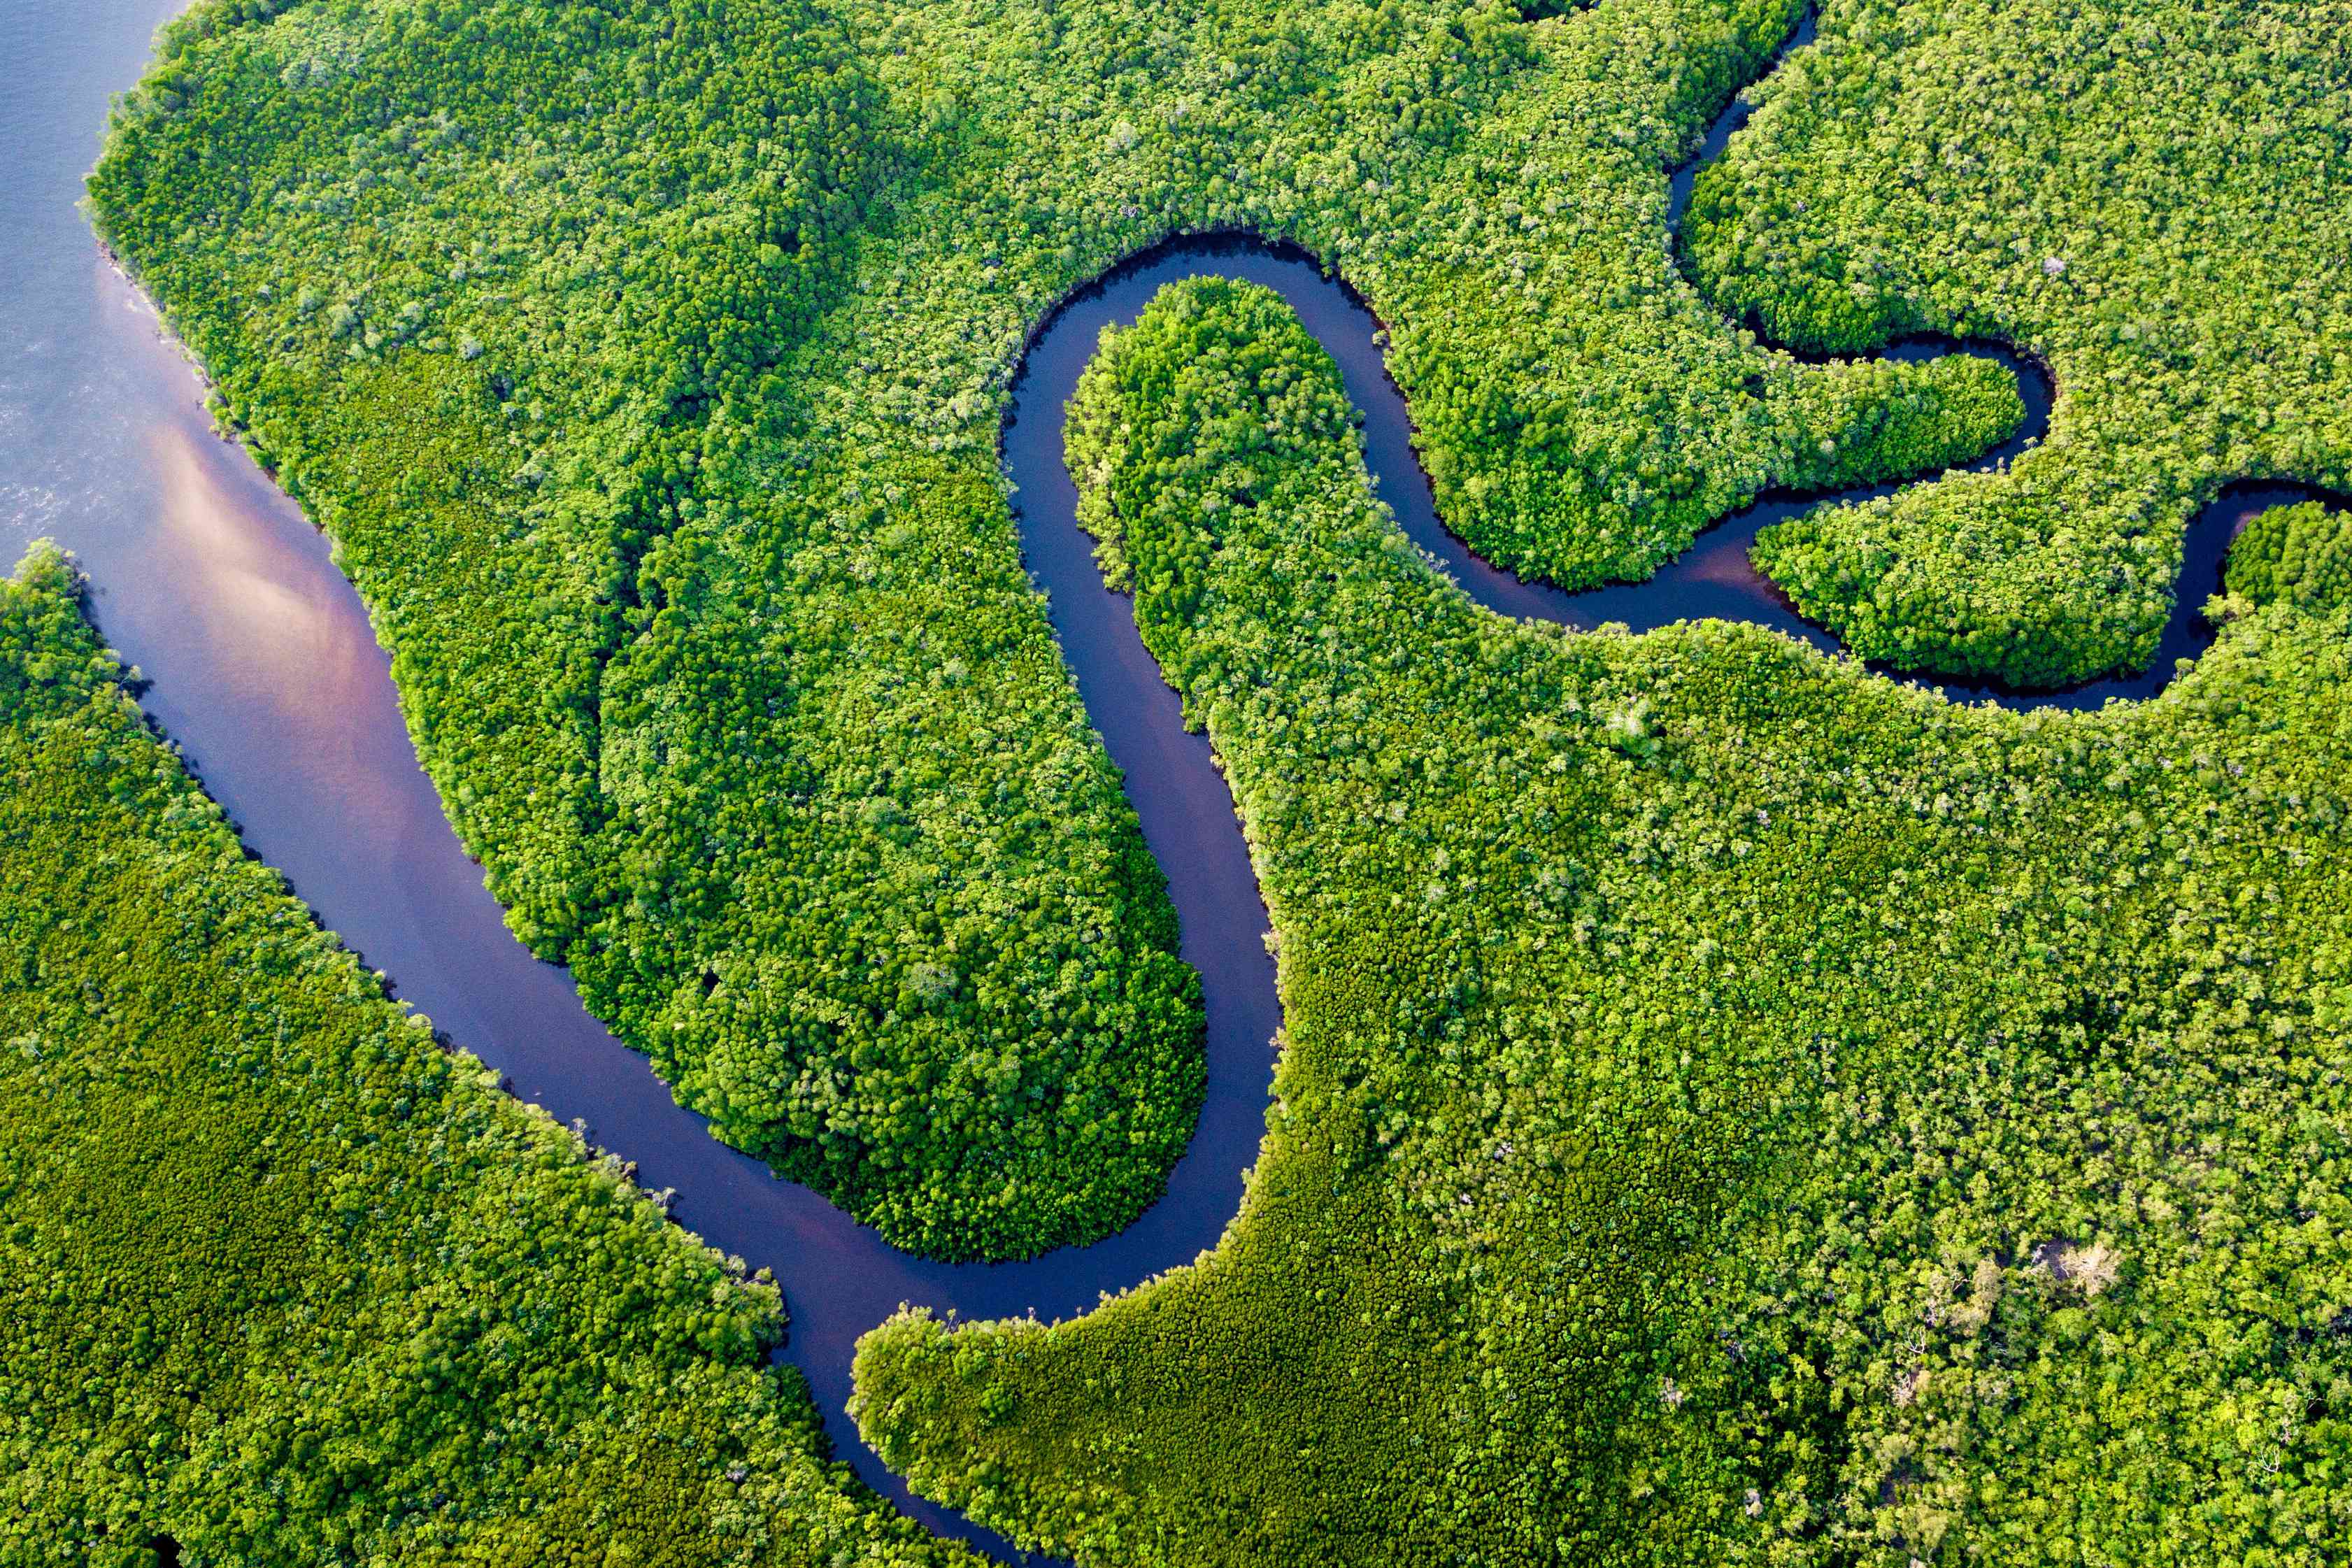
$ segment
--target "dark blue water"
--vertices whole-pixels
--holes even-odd
[[[416,763],[367,616],[317,533],[239,450],[210,433],[198,384],[133,291],[105,265],[77,210],[81,176],[95,157],[108,95],[134,82],[172,0],[12,0],[0,9],[0,132],[10,151],[0,188],[0,553],[47,533],[75,552],[90,575],[100,629],[152,682],[143,700],[260,853],[406,999],[561,1120],[583,1119],[599,1142],[637,1163],[644,1185],[678,1190],[673,1215],[713,1245],[775,1272],[793,1317],[788,1359],[806,1378],[835,1443],[863,1478],[931,1527],[1003,1552],[1002,1542],[911,1496],[862,1444],[844,1413],[854,1339],[906,1301],[975,1316],[1067,1316],[1216,1245],[1259,1145],[1279,1014],[1262,908],[1231,803],[1204,741],[1181,731],[1178,703],[1136,637],[1125,601],[1102,588],[1061,461],[1060,411],[1106,322],[1129,320],[1164,282],[1202,272],[1250,279],[1279,290],[1338,361],[1360,410],[1372,474],[1405,529],[1489,609],[1586,626],[1618,620],[1640,628],[1701,615],[1756,621],[1826,647],[1746,565],[1747,541],[1795,503],[1772,500],[1727,521],[1651,583],[1573,596],[1522,583],[1479,562],[1442,529],[1412,449],[1406,408],[1386,378],[1367,311],[1299,255],[1205,240],[1138,260],[1069,303],[1036,338],[1016,386],[1003,443],[1024,549],[1093,721],[1120,767],[1181,920],[1183,956],[1202,973],[1210,1024],[1208,1098],[1198,1130],[1162,1200],[1119,1237],[1018,1265],[948,1267],[906,1257],[816,1196],[721,1145],[580,1005],[567,976],[514,942]],[[2236,522],[2274,493],[2241,489],[2201,513],[2158,672],[2200,645],[2196,614]],[[2052,698],[1997,700],[2085,703],[2156,689],[2157,672]],[[2020,365],[2025,390],[2046,416],[2046,384]]]

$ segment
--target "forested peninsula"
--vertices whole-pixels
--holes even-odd
[[[1824,6],[1820,39],[1760,86],[1749,126],[1698,181],[1685,237],[1696,277],[1726,309],[1791,347],[1842,353],[1921,328],[1999,337],[2042,358],[2063,388],[2047,442],[2011,473],[1928,487],[1869,507],[1819,513],[1759,542],[1759,564],[1858,654],[1944,673],[2053,684],[2145,658],[2147,617],[2178,568],[2178,521],[2192,501],[2234,478],[2286,478],[2352,490],[2352,281],[2338,258],[2352,255],[2352,72],[2345,47],[2352,12],[2344,3],[2201,5],[2184,0],[1852,2]]]
[[[1701,622],[1635,637],[1504,622],[1429,572],[1371,496],[1333,366],[1272,294],[1213,280],[1171,287],[1097,361],[1073,408],[1069,458],[1110,573],[1132,588],[1142,637],[1226,763],[1276,923],[1286,1026],[1266,1143],[1242,1214],[1217,1252],[1069,1323],[948,1326],[919,1310],[876,1331],[858,1354],[858,1419],[894,1469],[1020,1540],[1093,1563],[2066,1562],[2332,1563],[2352,1509],[2339,1469],[2352,1430],[2347,1005],[2352,955],[2343,781],[2352,764],[2352,603],[2274,586],[2340,581],[2334,514],[2303,508],[2258,526],[2218,644],[2159,699],[2084,715],[1957,706],[1754,628]]]
[[[1815,38],[1769,71],[1806,0],[198,0],[118,110],[89,190],[96,226],[207,370],[219,414],[326,531],[389,649],[415,749],[514,927],[717,1132],[911,1250],[950,1260],[1027,1258],[1118,1233],[1159,1194],[1202,1103],[1202,1003],[1165,889],[1024,566],[998,442],[1024,344],[1090,279],[1173,236],[1244,233],[1303,247],[1369,302],[1444,523],[1489,562],[1568,590],[1644,578],[1751,499],[1933,474],[2017,427],[2008,374],[1981,358],[1855,358],[1920,331],[2005,342],[2051,372],[2049,435],[2008,464],[1805,511],[1760,533],[1753,562],[1853,658],[1725,621],[1580,633],[1484,612],[1404,537],[1371,485],[1337,368],[1276,295],[1226,279],[1179,282],[1104,342],[1069,411],[1067,464],[1101,566],[1229,781],[1268,911],[1284,1019],[1263,1147],[1223,1245],[1065,1322],[896,1315],[859,1347],[858,1426],[919,1492],[1085,1568],[1412,1564],[2341,1564],[2351,1531],[2352,531],[2325,500],[2255,517],[2216,584],[2181,577],[2185,521],[2233,480],[2352,487],[2352,2],[2327,0],[1824,0]],[[543,1540],[677,1562],[958,1562],[824,1466],[806,1401],[762,1368],[777,1300],[668,1226],[621,1173],[410,1026],[257,866],[139,722],[50,555],[0,599],[0,1099],[20,1341],[0,1408],[35,1545],[144,1564],[158,1518],[240,1560],[538,1561]],[[2076,713],[1948,701],[1937,677],[2046,690],[2147,664],[2179,592],[2210,598],[2211,647],[2154,699]],[[1671,176],[1743,88],[1758,106],[1672,225]]]
[[[158,1563],[667,1563],[951,1568],[979,1561],[898,1520],[829,1461],[804,1391],[766,1364],[785,1324],[776,1289],[681,1233],[613,1156],[505,1094],[478,1061],[444,1047],[256,860],[142,718],[117,663],[83,620],[72,566],[43,548],[0,587],[0,1562],[84,1568],[157,1568]]]
[[[247,4],[200,5],[166,32],[157,72],[125,102],[90,190],[100,224],[211,372],[231,420],[331,534],[391,647],[417,749],[524,939],[572,967],[591,1005],[730,1140],[824,1190],[900,1244],[945,1256],[1017,1256],[1114,1231],[1153,1197],[1199,1103],[1199,1009],[1161,888],[1022,572],[993,455],[1001,401],[1024,334],[1055,300],[1123,257],[1172,232],[1235,229],[1294,240],[1342,268],[1381,313],[1449,521],[1494,559],[1571,584],[1643,574],[1754,492],[1935,468],[1919,401],[1997,388],[1999,369],[1972,359],[1892,368],[1803,365],[1735,329],[1685,281],[1664,245],[1665,170],[1789,30],[1797,1],[1631,0],[1538,27],[1499,5],[900,5],[835,14],[798,3],[323,0],[268,14]]]

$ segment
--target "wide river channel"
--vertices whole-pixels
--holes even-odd
[[[1199,1128],[1162,1200],[1120,1236],[1018,1265],[944,1267],[899,1253],[816,1195],[715,1142],[646,1067],[582,1008],[567,976],[514,942],[416,763],[370,621],[316,531],[238,448],[212,433],[197,381],[140,299],[100,257],[77,205],[112,95],[139,79],[153,31],[179,0],[9,0],[0,7],[0,570],[43,534],[71,549],[89,575],[101,631],[150,681],[142,700],[263,858],[405,999],[561,1120],[583,1119],[597,1142],[636,1163],[643,1185],[677,1189],[672,1214],[715,1246],[774,1271],[792,1315],[787,1358],[805,1374],[837,1449],[868,1482],[928,1525],[1013,1558],[1004,1542],[912,1496],[861,1443],[844,1412],[854,1339],[906,1301],[975,1317],[1071,1315],[1217,1244],[1259,1145],[1279,1013],[1262,907],[1223,782],[1137,637],[1125,601],[1102,588],[1061,459],[1061,410],[1106,323],[1129,321],[1166,281],[1205,272],[1248,279],[1279,290],[1338,362],[1360,411],[1371,472],[1406,531],[1489,609],[1585,626],[1615,620],[1641,629],[1702,616],[1756,621],[1827,648],[1832,640],[1795,617],[1746,563],[1755,530],[1808,502],[1768,500],[1724,522],[1650,583],[1570,595],[1524,583],[1474,558],[1440,525],[1366,310],[1303,258],[1239,242],[1192,241],[1121,267],[1056,315],[1031,348],[1003,436],[1024,547],[1092,719],[1119,766],[1181,919],[1182,955],[1202,974],[1209,1022],[1208,1099]],[[2191,528],[2179,608],[2149,674],[2045,697],[1948,690],[2016,704],[2087,705],[2150,694],[2202,638],[2196,613],[2242,519],[2301,489],[2241,485],[2204,510]],[[2012,361],[2034,414],[2027,434],[1988,461],[2005,460],[2047,424],[2047,380]]]

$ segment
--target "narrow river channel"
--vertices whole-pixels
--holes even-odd
[[[645,1186],[677,1189],[674,1215],[715,1246],[774,1270],[793,1317],[787,1357],[807,1378],[837,1449],[870,1484],[930,1527],[1013,1558],[1004,1542],[910,1495],[861,1443],[844,1412],[854,1339],[906,1301],[978,1317],[1071,1314],[1216,1245],[1259,1144],[1279,1011],[1256,887],[1222,777],[1136,636],[1126,602],[1102,587],[1061,461],[1061,410],[1106,323],[1130,320],[1166,281],[1202,273],[1248,279],[1280,291],[1339,363],[1360,410],[1372,473],[1405,530],[1488,608],[1584,626],[1619,620],[1640,629],[1699,616],[1753,620],[1827,647],[1746,564],[1755,529],[1808,502],[1767,501],[1725,522],[1651,583],[1571,595],[1522,583],[1481,563],[1443,530],[1412,453],[1406,408],[1384,374],[1370,313],[1303,257],[1244,241],[1189,240],[1118,268],[1057,313],[1030,350],[1003,433],[1023,544],[1093,721],[1119,766],[1181,919],[1182,953],[1202,974],[1209,1017],[1209,1091],[1199,1128],[1161,1202],[1118,1237],[1019,1265],[945,1267],[900,1254],[816,1195],[715,1142],[634,1054],[583,1009],[566,975],[514,942],[415,761],[368,616],[316,531],[238,449],[212,434],[196,381],[135,292],[100,258],[75,206],[111,93],[135,81],[170,0],[16,0],[0,12],[0,42],[14,68],[0,92],[0,127],[13,151],[0,193],[17,269],[0,277],[0,542],[9,559],[43,533],[73,550],[90,576],[100,628],[150,681],[143,701],[264,858],[407,1000],[560,1119],[584,1121],[597,1142],[636,1163]],[[2057,695],[1995,700],[2081,706],[2152,692],[2200,640],[2197,613],[2236,526],[2263,505],[2307,493],[2290,487],[2234,487],[2196,520],[2178,609],[2152,672]],[[2040,429],[2048,413],[2048,385],[2031,367],[2018,367]]]

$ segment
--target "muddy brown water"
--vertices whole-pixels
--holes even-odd
[[[859,1441],[844,1411],[854,1339],[906,1301],[975,1316],[1068,1316],[1216,1245],[1261,1138],[1278,1012],[1264,911],[1223,779],[1135,634],[1126,602],[1101,585],[1061,459],[1059,412],[1106,323],[1129,320],[1165,282],[1202,273],[1247,279],[1278,290],[1338,362],[1359,409],[1371,472],[1403,528],[1487,608],[1581,626],[1621,620],[1638,629],[1708,615],[1761,623],[1824,647],[1831,640],[1792,615],[1745,562],[1755,529],[1809,502],[1769,500],[1725,521],[1650,583],[1567,595],[1488,568],[1443,530],[1412,451],[1405,406],[1385,375],[1369,313],[1301,254],[1232,239],[1191,240],[1125,264],[1065,306],[1031,346],[1003,432],[1024,547],[1094,723],[1120,767],[1181,920],[1182,955],[1202,973],[1208,1013],[1209,1088],[1202,1121],[1164,1197],[1120,1236],[1013,1266],[944,1266],[900,1254],[819,1197],[716,1142],[632,1053],[583,1008],[567,976],[516,943],[417,765],[369,618],[317,532],[247,458],[212,433],[198,384],[142,300],[97,254],[76,206],[110,94],[135,81],[171,0],[19,0],[0,9],[0,138],[12,149],[0,183],[0,548],[12,559],[35,536],[56,537],[86,568],[101,630],[148,680],[142,700],[263,858],[405,999],[561,1120],[583,1119],[601,1144],[636,1163],[644,1185],[677,1189],[674,1215],[713,1245],[775,1272],[793,1318],[786,1357],[807,1379],[835,1447],[865,1479],[930,1527],[1011,1557],[1001,1539],[911,1495]],[[2297,487],[2232,487],[2193,524],[2181,601],[2152,671],[2055,695],[1988,694],[2008,705],[2082,705],[2151,692],[2202,637],[2196,613],[2239,521]],[[2040,423],[2047,416],[2047,383],[2011,360]]]

